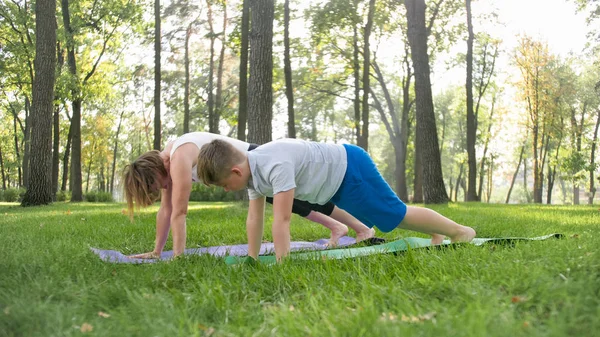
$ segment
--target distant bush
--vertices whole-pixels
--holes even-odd
[[[6,202],[15,202],[20,201],[21,198],[25,191],[26,190],[22,189],[8,188],[10,189],[3,190],[0,194],[0,200]]]
[[[56,194],[56,201],[63,202],[70,201],[71,197],[71,192],[69,191],[58,191]]]
[[[202,184],[194,184],[191,191],[189,199],[191,201],[231,201],[236,200],[235,196],[236,196],[235,192],[225,192],[223,188],[214,186],[209,187]]]
[[[112,194],[108,192],[96,191],[92,191],[85,194],[84,199],[89,202],[113,202]]]

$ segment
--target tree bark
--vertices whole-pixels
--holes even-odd
[[[358,31],[357,27],[358,23],[358,0],[354,0],[355,20],[353,24],[353,68],[354,90],[354,98],[353,102],[354,112],[354,123],[356,140],[356,144],[362,144],[361,135],[361,128],[360,123],[361,115],[360,106],[361,108],[360,99],[360,71],[359,58],[358,35]]]
[[[477,130],[474,110],[473,93],[473,45],[474,37],[471,10],[471,0],[465,0],[466,8],[468,34],[467,43],[466,66],[466,96],[467,118],[467,133],[466,137],[467,141],[468,166],[467,201],[478,201],[479,197],[477,194],[476,177],[477,179],[477,162],[475,150],[476,136]]]
[[[250,74],[248,91],[252,93],[248,98],[248,139],[251,143],[262,144],[269,142],[272,138],[272,114],[273,94],[272,90],[273,74],[273,60],[272,56],[273,36],[274,6],[274,0],[253,0],[251,10],[251,22],[252,28],[249,41],[250,45]]]
[[[248,60],[249,28],[250,15],[249,10],[251,0],[242,0],[243,1],[241,31],[241,40],[239,80],[239,92],[238,121],[237,138],[242,141],[246,141],[246,132],[248,109],[248,91],[247,87],[248,81]]]
[[[285,92],[287,100],[288,116],[288,138],[296,138],[294,105],[294,100],[292,78],[292,73],[290,55],[289,27],[290,19],[290,15],[289,0],[285,0],[284,5],[284,70],[286,86]]]
[[[225,58],[226,38],[227,22],[228,20],[227,15],[227,11],[226,0],[223,3],[223,21],[221,41],[221,48],[219,58],[219,64],[217,70],[217,84],[215,100],[216,102],[215,112],[216,122],[216,133],[220,133],[219,128],[219,122],[222,114],[224,110],[224,104],[222,96],[223,86],[223,77]]]
[[[423,194],[425,203],[445,203],[449,201],[443,179],[433,102],[430,77],[429,55],[427,49],[428,33],[425,22],[425,0],[405,0],[404,3],[407,9],[408,35],[415,75],[416,115],[417,119],[416,135],[418,139],[416,151],[422,155],[423,179]]]
[[[111,172],[109,191],[112,194],[114,190],[114,181],[116,165],[117,160],[118,150],[119,136],[122,123],[123,116],[125,110],[123,110],[120,115],[118,125],[115,136],[115,140],[113,150],[113,158]]]
[[[71,122],[70,125],[67,137],[67,141],[63,158],[62,182],[61,187],[61,191],[66,191],[67,187],[67,183],[69,175],[69,164],[71,147],[72,133],[73,126]]]
[[[161,85],[161,49],[162,51],[161,42],[161,9],[160,0],[154,0],[154,17],[155,21],[154,40],[155,61],[154,74],[154,113],[154,136],[153,149],[160,150],[162,141],[161,138]]]
[[[357,144],[366,151],[368,151],[369,125],[369,103],[370,81],[370,45],[369,41],[373,23],[373,18],[375,10],[375,0],[369,0],[369,6],[367,22],[364,29],[363,56],[363,74],[362,83],[363,87],[362,110],[362,128],[360,140],[361,141]]]
[[[510,200],[511,193],[518,175],[519,169],[520,166],[523,159],[524,149],[525,151],[525,145],[522,145],[521,147],[518,164],[514,174],[513,175],[509,189],[507,195],[505,203],[508,204]]]
[[[213,91],[214,87],[214,47],[216,36],[214,32],[213,26],[212,11],[211,0],[206,0],[208,11],[207,16],[208,14],[209,35],[210,43],[209,58],[208,67],[207,102],[209,125],[209,132],[214,133],[218,133],[218,119],[215,113],[214,104],[214,95]]]
[[[184,110],[183,129],[183,133],[185,134],[190,132],[189,128],[190,116],[190,67],[189,48],[189,44],[192,28],[192,23],[190,23],[186,30],[185,44],[184,63],[185,72],[184,95]]]
[[[600,109],[597,112],[597,118],[595,126],[593,139],[591,148],[590,165],[591,168],[589,172],[589,179],[590,183],[589,188],[588,204],[592,206],[594,198],[596,192],[594,175],[595,167],[595,156],[597,143],[598,139],[598,135],[600,124]]]
[[[31,117],[30,110],[31,112],[29,96],[25,96],[25,121],[24,136],[22,144],[24,149],[23,150],[23,160],[22,164],[23,170],[23,186],[27,189],[29,182],[30,169],[31,137]]]
[[[52,123],[54,92],[56,57],[55,49],[56,43],[56,0],[37,0],[36,5],[36,54],[34,62],[35,74],[32,88],[33,94],[32,119],[32,147],[31,166],[35,168],[31,173],[31,178],[22,201],[22,206],[49,204],[53,201],[51,160],[52,150]]]

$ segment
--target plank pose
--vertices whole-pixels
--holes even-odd
[[[472,228],[460,225],[430,209],[406,205],[400,200],[381,176],[369,155],[358,146],[329,144],[291,139],[282,139],[265,144],[250,152],[241,151],[231,144],[220,140],[214,140],[200,149],[197,170],[198,175],[205,184],[214,184],[229,190],[240,190],[247,187],[250,201],[247,222],[247,232],[250,257],[257,258],[263,233],[265,196],[273,197],[274,218],[272,228],[276,255],[278,260],[289,254],[290,240],[289,227],[294,198],[318,204],[332,203],[348,212],[370,228],[375,227],[386,233],[398,227],[432,235],[432,244],[440,244],[447,235],[454,242],[469,242],[477,235]]]
[[[182,254],[185,248],[186,236],[186,216],[188,208],[188,204],[193,182],[199,181],[196,168],[201,147],[216,139],[228,144],[236,150],[244,153],[257,147],[256,145],[220,135],[202,132],[194,132],[183,135],[167,145],[165,149],[161,152],[155,150],[144,153],[132,163],[126,166],[124,170],[124,183],[129,215],[133,219],[134,206],[141,207],[149,206],[156,201],[162,188],[162,194],[160,204],[156,219],[156,239],[153,251],[132,256],[138,258],[154,258],[160,256],[166,242],[170,230],[172,231],[174,256]],[[349,225],[356,232],[356,240],[361,241],[373,237],[374,230],[366,226],[346,212],[336,207],[332,203],[314,204],[299,200],[291,200],[293,212],[323,225],[331,230],[330,245],[336,245],[339,238],[347,234]]]

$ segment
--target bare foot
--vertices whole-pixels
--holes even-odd
[[[348,227],[342,223],[338,223],[340,224],[331,230],[331,236],[328,245],[334,247],[338,245],[338,242],[341,237],[345,236],[348,232]]]
[[[457,235],[450,237],[452,243],[453,242],[471,242],[476,235],[476,234],[475,230],[470,227],[464,226],[460,226],[462,227],[460,231]]]
[[[357,243],[371,238],[374,237],[375,233],[375,229],[366,227],[366,228],[364,231],[356,232],[356,241]]]
[[[440,234],[432,234],[431,243],[433,245],[438,245],[442,244],[444,239],[445,239],[445,236]]]

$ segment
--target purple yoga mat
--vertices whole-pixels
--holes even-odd
[[[208,254],[219,257],[230,255],[233,256],[247,256],[248,252],[248,244],[238,244],[240,245],[218,246],[186,249],[184,255],[199,255]],[[89,248],[104,261],[115,263],[153,263],[162,260],[166,260],[172,257],[173,251],[168,251],[162,252],[160,259],[143,259],[131,258],[118,251],[112,250],[103,250],[95,248]],[[291,251],[323,250],[327,248],[328,239],[321,239],[313,242],[303,242],[305,241],[291,242],[290,247]],[[262,243],[259,255],[266,255],[274,253],[274,247],[273,243]],[[356,243],[355,238],[345,236],[340,238],[339,242],[337,247],[345,247]]]

